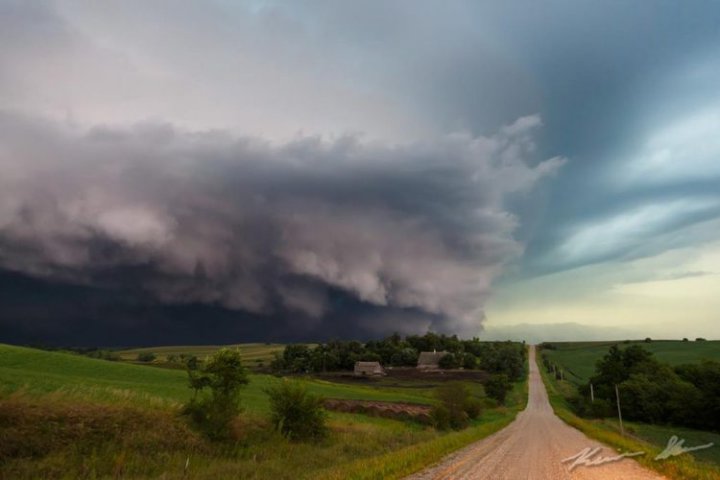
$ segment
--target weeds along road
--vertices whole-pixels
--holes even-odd
[[[538,371],[535,355],[535,346],[530,346],[529,399],[526,408],[511,425],[487,438],[449,455],[438,464],[412,476],[408,480],[452,479],[523,480],[588,479],[608,480],[621,479],[643,480],[666,478],[642,467],[634,460],[626,458],[617,462],[591,466],[579,465],[570,471],[570,465],[574,462],[562,463],[563,459],[570,457],[588,447],[603,447],[593,458],[617,456],[617,452],[591,439],[566,424],[555,415],[549,403],[546,390]]]

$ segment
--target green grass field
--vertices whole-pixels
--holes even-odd
[[[604,356],[612,345],[618,344],[622,348],[633,344],[637,344],[652,352],[658,360],[673,365],[677,365],[685,363],[696,363],[704,359],[720,361],[720,341],[685,342],[656,340],[648,343],[642,341],[622,342],[551,342],[557,350],[544,350],[545,355],[553,362],[558,365],[567,373],[566,379],[576,384],[586,383],[594,373],[596,362]]]
[[[187,400],[190,394],[185,371],[93,359],[77,355],[39,350],[0,344],[0,388],[6,392],[21,390],[39,393],[61,392],[95,400],[124,400],[135,397],[140,404],[155,404],[160,405],[179,404]],[[348,399],[397,401],[428,404],[432,399],[432,391],[384,388],[378,389],[363,385],[341,384],[309,378],[302,380],[312,392],[326,397]],[[271,375],[249,374],[250,383],[242,392],[243,407],[251,411],[264,412],[267,408],[263,390],[280,380]]]
[[[44,351],[0,344],[0,447],[0,478],[167,478],[235,478],[278,479],[315,478],[340,479],[399,478],[435,461],[453,450],[493,433],[508,424],[526,404],[527,382],[516,384],[505,407],[486,408],[480,419],[462,432],[440,432],[418,423],[336,412],[329,412],[330,437],[319,444],[299,444],[290,442],[268,429],[266,396],[262,390],[280,379],[270,375],[250,374],[250,382],[241,393],[244,411],[237,423],[238,443],[230,448],[213,444],[191,430],[178,414],[180,405],[190,397],[185,371],[93,359],[79,355]],[[411,389],[335,383],[309,378],[299,378],[310,390],[326,397],[410,402],[427,404],[433,402],[433,389]],[[189,458],[188,471],[183,468]]]

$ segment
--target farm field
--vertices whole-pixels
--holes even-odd
[[[134,398],[140,403],[166,405],[179,404],[187,400],[190,394],[185,371],[99,360],[71,354],[44,351],[7,345],[0,345],[0,388],[6,392],[21,390],[36,393],[61,392],[99,400],[111,401],[118,399]],[[377,389],[364,385],[340,384],[322,380],[308,378],[302,380],[313,393],[332,398],[366,400],[399,401],[411,403],[431,403],[432,391],[385,388]],[[244,408],[252,411],[265,412],[266,406],[264,390],[279,380],[271,375],[249,374],[250,382],[243,391],[242,400]]]
[[[641,341],[620,342],[616,341],[608,342],[551,342],[555,350],[544,349],[543,354],[567,373],[566,379],[576,384],[586,383],[593,374],[596,362],[603,357],[611,346],[617,344],[623,347],[633,344],[637,344],[653,353],[658,360],[673,365],[677,365],[685,363],[697,363],[704,359],[720,361],[720,341],[695,341],[655,340],[648,343]]]
[[[266,366],[273,359],[276,352],[282,352],[284,345],[280,344],[256,343],[246,343],[246,344],[185,346],[164,346],[137,348],[115,351],[122,361],[135,361],[140,353],[155,353],[160,361],[167,361],[167,356],[185,354],[194,355],[201,359],[224,347],[231,348],[239,348],[244,362],[247,366],[253,366],[259,362],[263,362]]]
[[[0,478],[144,478],[161,476],[165,478],[288,478],[399,478],[437,460],[445,454],[492,433],[507,425],[526,404],[527,382],[516,384],[504,408],[487,405],[481,417],[461,432],[441,432],[418,423],[349,413],[329,412],[330,437],[319,444],[299,444],[290,442],[269,429],[265,388],[281,380],[271,375],[249,374],[250,382],[240,393],[244,412],[236,423],[239,441],[232,447],[215,445],[189,428],[179,414],[180,405],[190,397],[185,371],[88,358],[79,355],[0,345],[0,423],[5,427],[0,434]],[[299,378],[312,392],[329,398],[399,402],[428,405],[433,402],[433,388],[412,389],[336,383],[312,378]],[[482,387],[476,384],[474,393],[480,393]]]

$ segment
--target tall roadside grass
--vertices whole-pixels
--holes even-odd
[[[318,443],[294,443],[275,433],[264,415],[253,413],[242,414],[234,426],[234,443],[212,443],[190,428],[176,410],[151,409],[127,404],[84,403],[59,394],[42,396],[15,393],[0,397],[0,479],[82,479],[123,478],[206,479],[239,478],[292,480],[302,478],[313,479],[396,478],[423,468],[448,453],[499,430],[513,419],[521,405],[490,410],[472,427],[461,432],[445,433],[417,424],[360,415],[331,413],[328,438]]]
[[[429,441],[414,445],[378,456],[333,467],[317,473],[313,478],[328,480],[373,480],[398,479],[416,472],[439,461],[448,454],[489,436],[505,427],[513,421],[518,413],[527,406],[528,385],[527,378],[522,382],[516,383],[506,402],[506,406],[484,412],[479,420],[475,421],[468,429],[439,436]]]
[[[633,458],[643,465],[664,475],[669,478],[680,480],[720,480],[720,473],[713,466],[698,462],[688,453],[657,462],[654,457],[663,450],[664,446],[654,445],[641,439],[632,437],[628,435],[622,436],[613,423],[600,420],[583,419],[572,412],[566,398],[575,388],[566,381],[558,381],[548,374],[543,367],[541,359],[538,359],[538,366],[549,397],[550,402],[557,416],[571,426],[579,430],[590,437],[624,452],[643,451],[647,454]]]
[[[79,402],[61,394],[52,394],[40,397],[19,392],[0,397],[0,478],[14,479],[37,478],[129,478],[162,474],[167,469],[167,458],[179,452],[210,452],[210,446],[202,437],[177,418],[177,412],[170,409],[154,409],[124,404],[106,404]]]

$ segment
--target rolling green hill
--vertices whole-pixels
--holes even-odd
[[[577,384],[586,383],[593,374],[595,369],[595,364],[607,353],[610,346],[617,344],[622,347],[626,347],[632,344],[637,344],[653,353],[658,360],[673,365],[688,363],[696,363],[704,359],[720,361],[720,341],[686,341],[655,340],[649,343],[642,341],[620,342],[551,342],[556,350],[543,350],[544,355],[568,372],[566,379]]]
[[[191,394],[187,386],[187,377],[185,371],[93,359],[73,354],[46,351],[0,344],[0,388],[6,392],[21,389],[29,393],[42,393],[59,392],[78,395],[96,400],[129,400],[144,404],[159,404],[180,403],[186,401]],[[349,399],[400,401],[415,403],[430,403],[432,392],[424,390],[416,391],[386,388],[379,389],[360,385],[339,384],[313,379],[303,379],[310,390],[327,397]],[[250,383],[242,392],[242,401],[245,408],[255,411],[265,411],[267,407],[263,390],[279,380],[270,375],[249,374]]]

